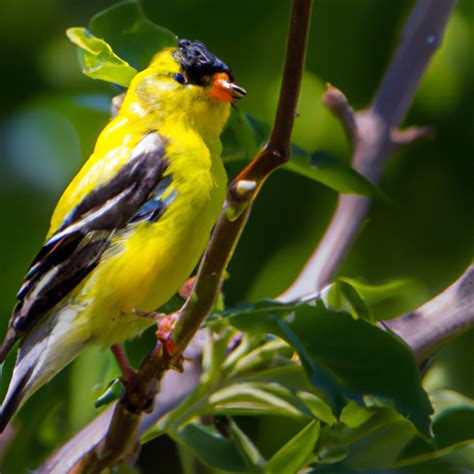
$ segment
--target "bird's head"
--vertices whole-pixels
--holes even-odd
[[[128,101],[133,108],[133,101],[146,113],[152,113],[161,118],[213,124],[219,133],[228,118],[231,104],[246,94],[245,90],[234,83],[230,68],[221,60],[209,51],[202,42],[181,39],[177,48],[167,48],[156,55],[148,68],[138,74],[134,79],[130,88],[132,94]]]

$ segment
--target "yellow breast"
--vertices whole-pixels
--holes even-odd
[[[90,304],[87,317],[93,321],[93,333],[97,334],[101,344],[109,344],[132,336],[150,323],[123,316],[133,310],[152,311],[167,302],[191,274],[204,250],[225,198],[227,180],[225,170],[220,159],[220,142],[207,144],[190,129],[179,132],[179,140],[164,131],[160,131],[167,142],[166,157],[169,165],[164,175],[172,179],[163,197],[173,194],[174,198],[157,222],[143,222],[130,229],[117,234],[110,249],[105,253],[101,263],[88,279],[81,292]]]

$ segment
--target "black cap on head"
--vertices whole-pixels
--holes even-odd
[[[210,52],[203,43],[196,41],[191,41],[184,39],[180,39],[178,48],[174,54],[175,58],[179,61],[191,81],[198,84],[202,83],[202,77],[220,72],[224,72],[231,76],[231,69],[221,60]]]

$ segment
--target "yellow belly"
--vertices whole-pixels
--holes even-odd
[[[148,311],[155,310],[164,304],[175,294],[190,275],[196,265],[206,246],[210,233],[222,207],[225,195],[225,187],[222,182],[217,187],[215,182],[212,190],[188,192],[184,188],[164,214],[156,223],[143,222],[129,232],[117,237],[99,265],[78,290],[75,296],[84,306],[84,310],[78,317],[90,327],[91,340],[100,345],[109,345],[135,336],[152,324],[152,320],[131,315],[131,310]]]

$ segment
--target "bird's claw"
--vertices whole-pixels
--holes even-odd
[[[175,342],[171,339],[171,332],[173,328],[176,319],[173,314],[162,318],[157,322],[156,338],[160,341],[167,356],[172,356],[176,351],[176,346]]]
[[[125,352],[123,348],[120,344],[111,345],[111,349],[116,359],[122,373],[122,375],[120,378],[125,385],[129,383],[137,377],[137,373],[130,364],[126,356]]]
[[[184,371],[183,363],[189,360],[182,355],[176,358],[177,347],[176,342],[172,339],[171,334],[180,313],[173,313],[164,317],[157,323],[158,327],[156,334],[157,339],[159,340],[168,359],[173,361],[170,368],[181,373]]]
[[[149,312],[141,311],[136,309],[132,309],[131,312],[133,315],[144,318],[151,319],[157,322],[158,323],[159,321],[167,316],[165,313]]]
[[[141,317],[150,318],[154,320],[157,325],[156,338],[160,343],[164,353],[168,359],[173,360],[177,349],[176,344],[171,337],[171,334],[178,317],[178,313],[167,314],[163,313],[145,312],[137,310],[132,310],[132,314]],[[183,365],[187,360],[184,356],[180,356],[177,360],[172,363],[171,369],[175,370],[181,373],[184,370]]]

